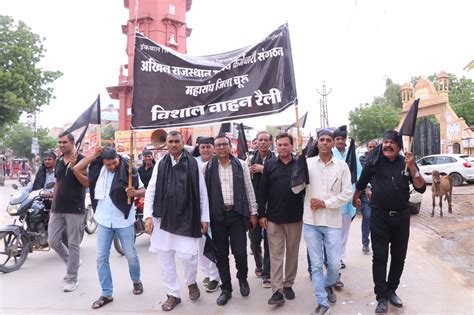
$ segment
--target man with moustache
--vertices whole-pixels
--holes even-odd
[[[200,297],[200,291],[196,281],[198,260],[199,242],[202,237],[207,231],[209,219],[209,207],[206,186],[202,172],[196,159],[184,149],[183,135],[177,131],[169,131],[166,141],[168,152],[155,166],[145,196],[144,215],[146,232],[152,235],[149,251],[158,252],[162,278],[168,290],[167,299],[162,305],[163,311],[171,311],[181,302],[179,282],[177,276],[175,261],[175,256],[179,257],[184,267],[185,282],[188,287],[190,300],[195,301]]]
[[[292,300],[296,297],[293,288],[297,272],[299,247],[302,229],[303,203],[304,193],[294,194],[290,188],[291,176],[297,160],[292,156],[293,144],[293,137],[287,133],[280,133],[276,138],[276,147],[278,154],[278,158],[272,158],[265,163],[258,193],[259,221],[261,227],[267,231],[271,264],[272,295],[267,304],[272,305],[284,305],[285,299]]]
[[[213,292],[217,290],[220,279],[218,270],[216,264],[207,258],[204,254],[204,250],[206,241],[204,234],[200,241],[199,248],[199,265],[205,277],[203,280],[203,283],[206,288],[206,292]],[[214,137],[197,137],[197,143],[198,153],[196,159],[198,161],[200,169],[204,171],[203,164],[210,160],[214,155]],[[208,233],[212,238],[211,228],[208,229]]]
[[[370,183],[368,185],[363,192],[362,190],[360,197],[361,201],[361,206],[360,210],[362,215],[361,231],[362,237],[362,252],[366,254],[370,252],[369,246],[370,242],[369,238],[370,230],[370,223],[371,209],[369,203],[372,195]],[[378,144],[374,138],[367,143],[367,150],[364,155],[360,156],[359,160],[362,166],[365,167],[366,162],[368,154],[374,150]]]
[[[248,282],[247,245],[246,233],[249,222],[253,229],[257,222],[257,206],[248,168],[246,163],[238,159],[231,154],[231,140],[224,135],[218,135],[215,140],[215,149],[216,155],[204,165],[206,182],[209,195],[209,204],[211,223],[211,228],[214,242],[217,248],[217,266],[222,283],[221,288],[221,293],[216,302],[220,306],[226,305],[232,296],[232,288],[229,264],[229,244],[235,260],[241,295],[245,297],[251,293]]]
[[[271,288],[270,261],[267,235],[265,230],[258,224],[255,229],[249,231],[250,245],[255,261],[256,268],[255,270],[255,274],[262,279],[262,286],[265,288]],[[259,189],[261,177],[263,172],[265,162],[275,156],[270,150],[272,143],[272,135],[267,131],[261,131],[257,133],[257,147],[258,149],[254,154],[250,160],[250,173],[255,194],[257,194]],[[263,260],[262,257],[262,248],[261,246],[262,240],[263,239],[264,247]]]
[[[330,310],[329,302],[334,303],[338,300],[333,288],[339,276],[340,262],[342,217],[341,208],[352,196],[351,174],[346,162],[333,157],[331,152],[334,145],[334,136],[332,131],[328,129],[323,129],[318,132],[317,146],[320,154],[306,159],[308,169],[309,183],[306,187],[304,203],[303,222],[304,222],[303,231],[311,263],[313,290],[318,306],[313,314],[325,314]],[[327,261],[327,274],[324,276],[323,247]],[[299,193],[302,188],[293,188],[293,193]]]
[[[61,133],[58,138],[59,148],[62,154],[56,162],[55,173],[56,181],[50,219],[48,229],[48,242],[51,248],[60,256],[67,266],[67,275],[63,278],[65,281],[64,292],[70,292],[75,290],[79,283],[77,277],[80,264],[80,245],[85,211],[85,190],[89,185],[87,174],[85,171],[74,170],[75,164],[85,157],[74,152],[75,139],[71,133]],[[68,248],[62,243],[62,235],[64,230],[66,230],[68,242]]]
[[[42,193],[44,197],[53,197],[53,192],[52,194],[54,188],[48,189],[46,187],[47,184],[51,182],[55,183],[55,174],[56,156],[54,152],[50,151],[43,152],[43,161],[38,171],[35,176],[35,180],[29,184],[23,189],[29,192],[35,191],[43,188],[43,193]]]
[[[412,152],[406,152],[404,157],[399,153],[403,146],[402,136],[395,131],[387,131],[383,137],[381,152],[375,152],[367,159],[365,167],[356,185],[356,190],[353,196],[353,204],[357,207],[361,206],[359,195],[369,182],[373,179],[372,196],[370,203],[372,209],[370,226],[373,252],[373,263],[372,268],[375,294],[377,298],[378,304],[375,310],[376,313],[387,313],[388,309],[387,300],[396,307],[403,307],[402,301],[395,292],[400,282],[408,246],[410,222],[410,213],[408,208],[409,194],[409,183],[412,182],[416,191],[423,193],[426,189],[426,184],[418,171]],[[387,280],[387,264],[390,248],[391,261]]]

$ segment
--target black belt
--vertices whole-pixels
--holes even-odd
[[[224,211],[227,212],[232,211],[234,209],[234,205],[224,205]]]
[[[384,210],[386,211],[380,210],[379,212],[387,215],[392,217],[397,216],[399,216],[407,213],[410,211],[407,209],[405,210],[399,210],[401,211],[393,210]]]

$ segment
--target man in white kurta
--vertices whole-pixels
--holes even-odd
[[[170,311],[181,302],[180,291],[175,262],[175,256],[179,257],[184,267],[185,282],[188,287],[191,301],[199,298],[199,289],[196,282],[198,260],[199,238],[184,236],[170,233],[160,228],[161,224],[161,219],[153,216],[154,209],[153,207],[156,191],[156,182],[158,178],[158,171],[161,160],[155,166],[145,196],[144,214],[147,232],[152,233],[149,251],[153,252],[157,252],[161,269],[162,279],[166,286],[168,291],[168,300],[162,305],[163,311]],[[174,168],[180,160],[181,155],[186,153],[183,150],[184,144],[182,135],[178,132],[170,132],[167,137],[167,146],[171,159],[171,164]],[[209,220],[209,209],[206,185],[203,174],[201,169],[199,169],[199,189],[201,216],[201,229],[202,233],[206,232]]]

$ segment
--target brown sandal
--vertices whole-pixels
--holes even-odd
[[[106,305],[107,304],[111,303],[113,301],[113,297],[109,297],[101,296],[91,305],[92,309],[97,309],[102,307]]]
[[[139,282],[134,282],[133,285],[133,294],[138,295],[142,294],[143,292],[143,286],[141,281]]]

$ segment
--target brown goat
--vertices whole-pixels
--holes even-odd
[[[443,216],[442,205],[442,197],[445,196],[445,201],[448,200],[448,212],[452,214],[452,207],[451,203],[452,199],[452,181],[449,175],[441,175],[439,171],[435,170],[432,173],[432,192],[433,208],[431,216],[432,218],[434,215],[435,205],[435,201],[436,197],[439,197],[440,214],[441,218]]]

